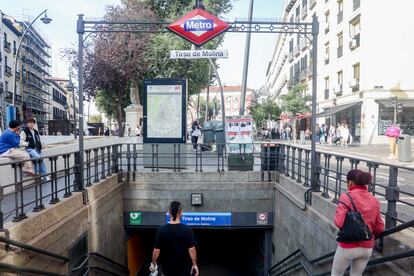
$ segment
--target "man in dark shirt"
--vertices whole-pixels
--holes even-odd
[[[182,215],[181,203],[177,201],[173,201],[170,205],[169,211],[170,215],[170,222],[161,227],[157,231],[150,270],[153,272],[157,269],[157,260],[159,256],[164,276],[188,276],[192,275],[199,276],[199,271],[197,265],[197,260],[194,235],[192,229],[185,225],[180,223],[180,219]]]

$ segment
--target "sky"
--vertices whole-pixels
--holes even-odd
[[[68,73],[68,65],[60,55],[60,50],[63,48],[77,45],[76,22],[78,14],[83,13],[85,17],[100,18],[104,15],[106,6],[120,3],[120,0],[0,0],[0,8],[2,12],[14,16],[27,15],[34,18],[45,9],[48,9],[47,15],[54,20],[48,25],[44,25],[40,22],[35,25],[37,29],[41,31],[51,43],[52,49],[52,75],[60,77],[67,77]],[[248,88],[259,89],[265,82],[265,77],[267,65],[271,58],[276,38],[276,34],[252,34],[249,66],[248,83]],[[227,33],[221,48],[229,50],[229,59],[224,59],[219,61],[219,73],[223,84],[230,85],[241,85],[242,81],[243,63],[244,56],[246,35],[241,33]],[[284,0],[254,0],[254,9],[253,17],[260,19],[267,18],[278,19],[280,16]],[[249,0],[233,0],[234,9],[229,13],[223,16],[226,20],[231,21],[236,18],[245,18],[248,16]],[[96,113],[94,107],[92,113]]]

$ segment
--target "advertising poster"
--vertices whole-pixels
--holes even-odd
[[[226,140],[228,144],[228,153],[240,153],[240,144],[241,146],[241,152],[252,153],[253,151],[253,121],[252,117],[248,116],[235,116],[226,118],[226,131],[227,135]]]

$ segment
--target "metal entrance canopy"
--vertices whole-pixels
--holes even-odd
[[[83,176],[84,160],[83,119],[83,73],[84,75],[83,60],[84,41],[90,34],[97,33],[159,33],[168,32],[167,27],[172,22],[158,21],[118,21],[96,20],[85,20],[83,15],[79,14],[77,22],[78,44],[78,70],[79,92],[79,108],[80,118],[79,127],[80,131],[79,140],[79,159],[77,160],[80,168],[78,175],[80,182],[83,185],[84,174]],[[317,115],[316,108],[317,86],[317,51],[319,28],[319,24],[316,16],[314,15],[311,22],[282,22],[252,21],[246,20],[240,21],[226,22],[231,26],[225,32],[242,33],[269,33],[293,34],[307,38],[311,41],[312,49],[312,69],[313,73],[312,78],[312,114],[311,125],[313,130],[316,125],[316,119]],[[312,191],[320,191],[320,184],[317,180],[316,162],[318,162],[316,152],[316,139],[311,139],[311,183]],[[198,0],[195,8],[202,8],[201,0]],[[223,111],[223,120],[226,114]],[[213,66],[213,61],[209,61]],[[85,33],[89,35],[84,37]],[[83,189],[83,186],[78,188]]]

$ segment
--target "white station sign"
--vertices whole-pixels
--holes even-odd
[[[170,53],[170,59],[194,59],[213,58],[228,58],[228,51],[227,49],[221,50],[171,50]]]

